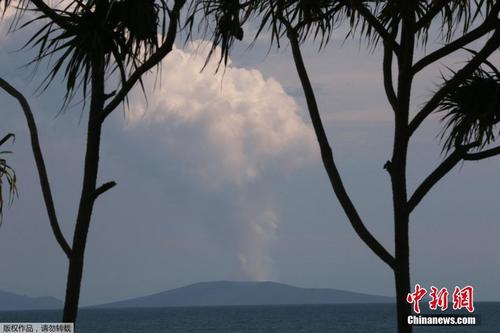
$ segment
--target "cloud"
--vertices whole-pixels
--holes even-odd
[[[203,70],[209,45],[203,42],[194,42],[181,49],[174,49],[165,60],[157,77],[151,75],[145,79],[145,90],[148,94],[147,103],[139,89],[132,93],[125,132],[133,132],[134,142],[156,157],[155,164],[178,167],[196,184],[216,195],[212,189],[230,185],[237,185],[227,198],[227,209],[233,209],[232,228],[225,228],[223,241],[237,259],[241,277],[250,280],[269,280],[275,278],[271,248],[276,237],[280,221],[271,194],[253,192],[267,172],[281,173],[295,169],[313,161],[317,146],[312,128],[301,116],[299,106],[292,97],[287,94],[279,82],[272,78],[266,79],[259,70],[233,67],[230,61],[227,68],[216,72],[218,54],[214,54],[214,60]],[[236,241],[227,243],[227,237]]]
[[[299,166],[310,160],[316,146],[312,130],[299,113],[299,107],[292,97],[286,94],[281,85],[273,78],[265,79],[259,70],[232,67],[230,61],[227,68],[216,73],[216,61],[211,61],[201,73],[208,49],[207,44],[200,42],[192,42],[184,50],[176,49],[165,59],[159,77],[149,76],[144,84],[149,92],[147,104],[137,89],[132,95],[127,130],[150,133],[164,148],[164,152],[185,162],[187,170],[214,185],[225,183],[243,184],[253,180],[265,169],[275,166],[285,170]]]

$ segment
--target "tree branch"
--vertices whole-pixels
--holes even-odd
[[[411,136],[424,120],[432,113],[447,94],[454,89],[475,71],[491,54],[497,50],[500,45],[500,29],[497,29],[490,39],[486,43],[482,49],[460,70],[437,91],[433,96],[417,114],[410,123],[409,128]]]
[[[469,161],[475,161],[484,159],[495,156],[500,155],[500,145],[499,147],[493,148],[485,151],[474,153],[467,153],[463,155],[463,159]]]
[[[450,171],[462,160],[467,161],[480,160],[495,156],[500,155],[500,146],[484,151],[476,153],[467,153],[471,148],[479,146],[481,144],[476,142],[463,146],[459,147],[442,162],[422,183],[416,190],[409,200],[408,205],[410,212],[414,210],[429,191]]]
[[[465,34],[453,41],[447,44],[443,47],[429,54],[416,62],[412,69],[413,75],[417,74],[419,72],[431,64],[460,49],[484,36],[489,32],[495,29],[498,25],[498,21],[496,15],[491,15],[479,26],[473,30]],[[498,10],[495,12],[498,13]]]
[[[152,55],[140,66],[136,70],[122,86],[120,90],[116,93],[112,99],[105,107],[101,115],[101,121],[103,121],[109,114],[115,110],[117,106],[123,102],[129,92],[145,73],[160,63],[164,57],[172,51],[177,33],[177,27],[181,10],[187,0],[176,0],[172,9],[169,11],[170,15],[170,21],[166,37],[164,43],[158,48],[156,52]]]
[[[367,229],[363,223],[344,186],[333,157],[333,153],[323,126],[313,89],[306,70],[301,53],[298,39],[296,33],[288,27],[288,37],[291,44],[293,56],[298,74],[303,88],[306,99],[309,112],[320,148],[322,159],[332,187],[352,226],[358,235],[375,254],[388,265],[392,268],[394,267],[394,258],[378,241]]]
[[[429,191],[450,171],[462,160],[463,151],[457,150],[451,154],[429,175],[421,184],[415,191],[411,197],[408,202],[408,209],[410,213],[414,210]]]
[[[384,84],[385,91],[389,102],[394,112],[396,112],[397,108],[398,100],[394,87],[393,82],[393,73],[392,69],[393,61],[393,50],[384,40],[383,72]],[[394,30],[390,32],[394,39],[397,34],[398,28],[397,24],[391,28]]]
[[[15,141],[15,135],[12,133],[10,133],[5,136],[5,137],[0,140],[0,146],[1,146],[11,138],[13,138],[13,141]]]
[[[35,121],[30,107],[25,97],[17,90],[7,82],[0,77],[0,87],[17,100],[21,106],[26,118],[31,138],[31,144],[34,157],[38,173],[43,196],[45,203],[48,216],[53,233],[58,243],[68,258],[70,257],[72,251],[63,234],[60,228],[56,213],[48,177],[45,164],[38,137],[38,133]]]
[[[96,189],[94,193],[94,200],[98,198],[101,195],[111,189],[117,185],[117,183],[113,181],[105,183]]]

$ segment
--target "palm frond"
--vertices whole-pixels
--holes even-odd
[[[195,21],[198,21],[198,31],[201,31],[204,36],[210,38],[212,45],[211,49],[207,58],[207,63],[218,47],[221,47],[221,56],[218,65],[220,66],[223,61],[226,66],[230,51],[235,41],[243,39],[244,33],[242,26],[243,17],[244,13],[249,14],[252,10],[257,1],[249,1],[241,4],[239,0],[193,0],[188,9],[188,17],[183,27],[188,30],[187,40],[191,37],[194,29]]]
[[[500,133],[497,125],[500,120],[500,73],[492,64],[488,63],[483,67],[478,69],[473,75],[468,78],[459,86],[448,94],[442,101],[437,111],[444,114],[442,121],[444,125],[441,135],[441,139],[443,142],[443,150],[447,152],[457,147],[472,144],[477,144],[476,148],[481,149],[495,141]]]
[[[440,0],[419,0],[419,6],[420,10],[417,19],[421,21],[419,35],[424,45],[427,41],[430,28],[435,21],[439,27],[440,34],[443,42],[449,42],[456,33],[464,34],[471,29],[475,22],[488,16],[494,9],[497,4],[496,0]]]
[[[8,8],[13,6],[12,2],[14,1],[10,0],[0,0],[0,19],[4,16]]]
[[[36,33],[26,42],[25,47],[30,47],[38,50],[37,55],[30,64],[36,65],[45,60],[49,61],[51,69],[39,88],[43,91],[53,82],[57,75],[61,74],[66,84],[64,107],[68,104],[78,92],[82,92],[85,100],[91,78],[92,57],[97,54],[104,55],[105,63],[105,70],[110,74],[119,70],[121,82],[125,80],[127,75],[139,66],[152,54],[158,49],[159,41],[165,34],[165,20],[168,15],[166,0],[91,0],[84,2],[73,0],[66,8],[57,11],[60,22],[53,20],[44,13],[20,26],[23,28],[37,22],[47,22],[39,27]]]
[[[16,175],[14,170],[8,165],[6,160],[3,156],[12,153],[9,151],[0,151],[0,224],[1,226],[3,215],[3,210],[5,202],[4,197],[4,188],[7,184],[7,189],[8,197],[6,202],[11,205],[14,198],[17,194],[16,180]],[[0,140],[0,146],[2,145],[11,138],[15,138],[11,133]]]
[[[2,15],[3,17],[3,15],[9,6],[11,1],[12,0],[0,0],[0,10]]]
[[[271,31],[271,45],[275,44],[279,47],[281,38],[287,33],[287,25],[293,26],[301,41],[311,36],[315,39],[319,39],[321,47],[327,44],[334,28],[341,18],[348,17],[356,13],[349,8],[346,1],[316,0],[251,0],[247,1],[231,0],[194,0],[189,9],[189,15],[185,26],[188,30],[188,39],[191,35],[196,21],[198,24],[198,31],[209,37],[212,42],[212,48],[208,58],[210,58],[217,47],[222,48],[221,57],[218,64],[227,64],[228,55],[235,42],[242,39],[244,35],[243,26],[248,19],[255,19],[258,23],[257,31],[253,37],[254,42],[264,31]]]

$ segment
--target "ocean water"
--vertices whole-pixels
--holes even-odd
[[[203,307],[139,309],[80,309],[76,333],[85,333],[209,333],[321,333],[325,332],[346,333],[372,333],[376,332],[395,333],[395,306],[390,304],[381,304],[369,305],[318,305]],[[428,332],[433,333],[487,333],[500,333],[500,303],[476,303],[476,315],[479,319],[479,324],[475,326],[417,327],[414,331],[418,333]],[[61,315],[60,311],[15,311],[10,312],[0,312],[0,322],[59,322]]]

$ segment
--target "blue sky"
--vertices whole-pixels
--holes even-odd
[[[94,304],[153,293],[195,282],[215,280],[272,280],[307,287],[327,287],[393,296],[393,273],[359,241],[336,201],[321,164],[288,47],[269,52],[265,37],[249,50],[244,42],[232,52],[232,64],[223,76],[214,76],[212,67],[199,74],[205,49],[179,43],[162,68],[161,85],[155,85],[154,75],[147,79],[148,105],[137,91],[133,92],[129,111],[118,111],[107,121],[103,138],[100,180],[115,180],[119,185],[98,201],[90,231],[82,293],[82,304]],[[336,157],[347,187],[369,229],[392,251],[392,225],[389,179],[382,167],[391,152],[392,118],[383,94],[380,53],[367,51],[352,39],[344,43],[341,31],[321,53],[311,44],[304,45],[304,54]],[[448,286],[470,284],[476,287],[478,300],[500,300],[500,289],[497,277],[500,273],[499,244],[498,176],[499,158],[462,165],[448,175],[417,208],[411,223],[412,279],[425,286]],[[0,289],[25,294],[64,297],[67,262],[51,234],[39,189],[24,120],[18,106],[2,92],[0,99],[3,111],[0,133],[16,132],[11,163],[18,172],[20,197],[6,213],[0,232]],[[23,32],[0,38],[0,75],[26,93],[37,119],[59,216],[66,238],[71,238],[81,180],[86,115],[77,106],[58,116],[63,94],[62,86],[56,83],[40,96],[34,93],[42,75],[20,68],[29,58],[29,52],[14,52],[27,37]],[[440,129],[438,117],[428,120],[412,142],[409,160],[409,176],[411,189],[443,158],[437,137]],[[419,106],[439,82],[439,70],[445,70],[442,63],[418,77],[413,105]],[[447,60],[446,65],[456,66],[466,59],[463,53]]]

